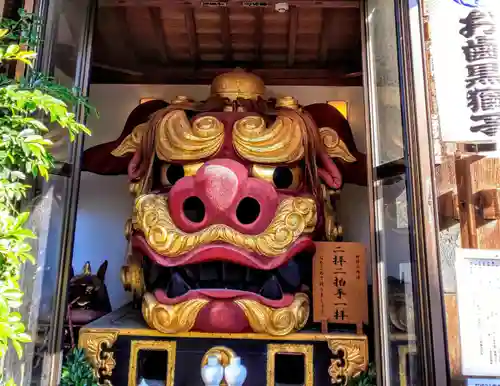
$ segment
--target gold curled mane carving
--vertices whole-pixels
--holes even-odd
[[[278,116],[273,124],[268,128],[263,118],[259,116],[248,116],[239,120],[234,124],[233,131],[233,144],[236,151],[241,157],[254,162],[261,163],[290,163],[298,161],[304,157],[303,132],[300,121],[291,118],[287,116]]]
[[[134,229],[141,231],[144,235],[147,242],[154,251],[165,256],[175,257],[192,250],[199,246],[216,242],[225,242],[238,247],[267,256],[276,256],[285,252],[302,234],[313,232],[317,221],[316,203],[312,198],[296,197],[288,198],[281,202],[271,223],[262,233],[255,235],[245,235],[223,224],[213,225],[201,231],[193,233],[186,233],[176,227],[168,211],[167,197],[154,194],[148,194],[139,197],[136,201],[133,222]]]
[[[191,330],[201,309],[209,302],[205,299],[193,299],[173,305],[160,304],[151,293],[146,293],[143,298],[142,308],[142,312],[145,320],[150,327],[167,334],[186,332]]]
[[[86,330],[79,333],[79,347],[83,349],[95,372],[98,378],[104,377],[107,378],[111,377],[112,372],[116,365],[114,354],[111,350],[119,335],[118,331],[98,331]],[[111,386],[111,383],[109,379],[105,379],[103,384],[106,385]]]
[[[158,124],[155,140],[155,144],[156,152],[159,158],[165,161],[200,160],[216,154],[223,144],[224,138],[224,124],[214,117],[210,116],[203,116],[198,118],[191,124],[186,114],[183,110],[175,110],[165,115]]]
[[[130,134],[122,141],[120,145],[111,152],[112,155],[116,157],[121,157],[126,155],[126,154],[135,152],[138,148],[143,138],[149,127],[148,123],[140,124],[133,129],[131,134]]]
[[[197,118],[192,124],[189,120],[184,110],[174,110],[169,112],[157,123],[155,137],[155,147],[156,153],[161,160],[168,161],[199,160],[216,154],[223,144],[224,138],[224,125],[217,118],[210,116],[204,116]],[[112,155],[119,157],[124,156],[137,150],[145,134],[149,128],[149,123],[145,123],[137,126],[133,129],[132,133],[127,136],[117,148],[112,151]]]
[[[319,131],[321,140],[326,149],[328,154],[330,158],[339,158],[346,162],[352,163],[356,161],[356,159],[349,151],[346,145],[340,138],[337,132],[333,129],[329,127],[323,127],[319,129]]]
[[[337,358],[331,360],[331,364],[328,370],[332,384],[346,384],[349,379],[359,375],[366,370],[368,362],[368,350],[366,341],[348,340],[342,340],[330,339],[328,342],[328,346],[330,350]]]
[[[253,331],[257,333],[264,333],[275,336],[283,336],[302,329],[305,325],[309,317],[310,309],[309,297],[303,293],[297,293],[292,303],[288,307],[278,308],[272,308],[250,299],[239,299],[234,302],[242,309],[246,316]]]

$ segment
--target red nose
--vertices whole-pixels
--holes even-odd
[[[169,194],[169,210],[175,225],[185,232],[192,233],[215,224],[224,224],[243,233],[250,234],[256,234],[264,231],[274,217],[278,204],[278,194],[270,183],[248,176],[248,170],[241,164],[231,159],[218,159],[206,162],[194,177],[185,177],[175,183]]]

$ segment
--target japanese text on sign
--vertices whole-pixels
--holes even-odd
[[[469,249],[458,249],[456,269],[457,273],[457,292],[462,354],[462,371],[465,376],[497,376],[500,372],[500,321],[500,310],[497,304],[491,300],[500,298],[500,251]]]
[[[314,257],[313,280],[313,314],[315,323],[325,321],[332,323],[360,325],[368,320],[367,285],[365,262],[365,250],[362,244],[355,243],[333,242],[316,242],[316,253]]]
[[[467,92],[467,100],[471,113],[472,125],[469,129],[473,132],[480,132],[488,136],[496,135],[500,127],[500,71],[498,62],[499,56],[499,49],[495,36],[496,28],[494,15],[490,12],[479,9],[474,9],[464,18],[460,20],[462,27],[459,32],[465,39],[465,44],[462,48],[467,65],[467,77],[465,81]]]

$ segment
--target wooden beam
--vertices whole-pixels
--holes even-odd
[[[187,30],[191,56],[195,65],[199,63],[200,58],[199,51],[199,47],[197,34],[196,23],[194,12],[194,7],[186,7],[184,13],[186,29]]]
[[[293,67],[295,60],[296,44],[297,40],[298,20],[298,11],[296,7],[291,7],[289,11],[288,39],[288,48],[287,63],[288,67]]]
[[[264,19],[264,10],[261,8],[254,10],[255,26],[254,38],[255,48],[255,63],[260,66],[262,62],[262,49],[263,41]]]
[[[111,7],[144,6],[149,6],[158,7],[165,6],[170,8],[174,7],[179,8],[185,8],[186,6],[195,7],[200,7],[200,4],[204,4],[199,0],[103,0],[99,2],[99,7]],[[324,0],[320,1],[302,0],[289,0],[288,3],[290,7],[307,8],[330,8],[334,9],[343,8],[352,8],[359,9],[361,1],[359,0]],[[249,0],[229,0],[224,7],[227,8],[254,8],[255,1]],[[284,2],[281,0],[268,0],[266,6],[258,7],[261,8],[274,9],[276,3]],[[208,5],[204,8],[211,8]],[[210,4],[214,2],[206,2]]]
[[[161,15],[162,9],[153,7],[149,7],[148,10],[150,15],[152,26],[154,33],[158,38],[158,52],[163,63],[167,65],[170,61],[170,57],[171,57],[166,35],[163,26],[163,21]]]
[[[221,31],[221,35],[224,52],[224,57],[229,64],[233,59],[231,33],[229,8],[222,8],[220,11]]]
[[[330,36],[331,26],[331,14],[330,10],[323,10],[321,13],[322,18],[320,38],[319,52],[318,55],[320,64],[322,67],[326,66],[328,61],[329,47]]]
[[[120,73],[113,71],[106,71],[102,66],[96,67],[93,71],[92,83],[155,84],[210,84],[217,75],[233,70],[230,68],[206,68],[200,69],[183,67],[181,68],[173,68],[141,67],[141,75],[125,74],[120,68]],[[274,69],[255,69],[252,72],[261,77],[267,85],[315,85],[338,86],[362,86],[360,78],[346,78],[341,74],[337,74],[333,71],[312,69],[295,69],[278,68]]]

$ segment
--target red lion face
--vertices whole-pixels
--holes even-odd
[[[311,281],[311,259],[314,253],[314,241],[325,239],[325,225],[330,222],[326,191],[340,189],[344,181],[365,184],[365,156],[356,150],[348,123],[336,109],[326,104],[317,104],[301,108],[274,108],[270,101],[240,100],[231,104],[221,98],[212,98],[202,103],[191,103],[184,100],[169,105],[161,101],[153,101],[140,105],[131,113],[124,132],[118,140],[88,150],[84,156],[84,169],[102,174],[128,173],[136,198],[134,212],[129,228],[129,239],[133,252],[128,261],[142,267],[143,315],[150,326],[166,333],[186,332],[192,330],[210,332],[261,332],[273,335],[284,335],[303,328],[309,318]]]

